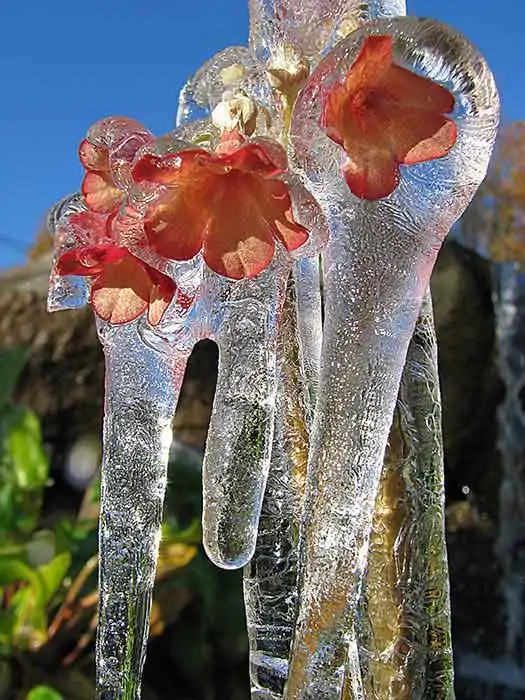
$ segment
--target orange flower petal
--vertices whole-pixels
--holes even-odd
[[[443,113],[449,113],[453,111],[455,102],[454,96],[444,87],[426,78],[393,63],[384,77],[384,85],[390,95],[390,100],[399,103],[404,107],[427,111]]]
[[[112,180],[109,175],[92,171],[88,171],[84,177],[81,190],[86,204],[92,211],[100,213],[108,213],[114,210],[120,203],[124,196],[123,192],[113,185]]]
[[[158,325],[172,300],[177,290],[176,286],[172,279],[152,268],[148,267],[148,273],[152,283],[150,294],[148,312],[148,321],[153,326]]]
[[[392,47],[394,42],[390,36],[371,36],[365,40],[358,56],[352,65],[343,85],[337,85],[327,95],[323,116],[323,124],[329,137],[344,148],[348,157],[343,167],[344,176],[352,192],[360,197],[373,200],[388,196],[399,183],[399,164],[414,164],[446,156],[457,140],[457,129],[455,123],[444,115],[454,109],[454,97],[447,89],[393,63]]]
[[[399,163],[416,164],[446,156],[455,144],[457,140],[457,126],[453,121],[439,114],[428,114],[424,115],[412,109],[397,126],[392,144]],[[402,113],[406,110],[398,110]]]
[[[122,324],[135,320],[147,309],[150,297],[152,284],[143,264],[136,258],[128,254],[125,258],[113,264],[107,266],[93,284],[91,295],[91,299],[94,310],[100,318],[115,324]]]
[[[361,152],[358,156],[355,152],[343,165],[343,174],[350,189],[357,197],[373,201],[389,196],[395,189],[399,183],[399,169],[395,160],[389,152],[377,150],[372,152],[368,151]]]
[[[251,178],[240,173],[231,173],[227,180],[220,183],[223,189],[221,196],[216,198],[204,235],[203,248],[203,256],[208,266],[217,273],[232,279],[252,278],[267,267],[273,256],[275,247],[272,235],[272,227],[261,213],[258,202],[246,181]]]
[[[235,151],[227,155],[214,159],[221,162],[223,166],[228,167],[245,172],[252,172],[261,176],[272,177],[279,175],[286,171],[287,167],[287,158],[286,153],[280,145],[267,139],[258,141],[253,141],[243,145]]]
[[[162,195],[146,212],[144,220],[144,226],[147,238],[151,247],[162,256],[174,260],[190,260],[199,252],[202,246],[203,236],[207,218],[206,206],[206,199],[212,195],[204,188],[192,187],[192,183],[185,180],[184,186],[169,191]]]
[[[286,153],[280,145],[265,139],[239,144],[238,139],[225,138],[222,149],[213,154],[197,149],[164,156],[147,154],[133,167],[134,180],[158,182],[169,186],[147,210],[144,219],[144,227],[149,244],[159,254],[172,260],[189,260],[202,249],[204,258],[209,267],[220,274],[235,279],[255,276],[270,263],[275,247],[274,239],[278,238],[288,250],[294,250],[305,242],[308,236],[307,231],[293,220],[289,191],[286,183],[272,179],[287,167]]]
[[[274,225],[274,234],[288,251],[296,250],[308,240],[308,230],[294,221],[291,200],[288,186],[280,180],[262,181],[261,194],[257,199],[260,211],[266,221]]]
[[[89,171],[90,170],[105,172],[109,171],[109,156],[108,149],[99,147],[91,143],[88,139],[85,139],[80,143],[78,152],[80,161],[84,168]]]
[[[79,241],[95,245],[100,244],[104,244],[110,236],[110,230],[111,222],[113,217],[87,210],[79,212],[69,217],[69,223]]]
[[[370,36],[365,39],[359,53],[351,67],[345,81],[345,92],[353,92],[365,86],[369,86],[381,82],[389,70],[392,64],[392,53],[393,41],[391,36]]]

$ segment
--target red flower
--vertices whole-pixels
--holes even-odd
[[[294,221],[288,187],[278,176],[285,172],[287,165],[286,153],[279,145],[266,140],[244,143],[237,133],[225,134],[216,154],[198,148],[161,156],[146,153],[134,166],[132,176],[136,182],[146,181],[165,185],[166,189],[146,211],[144,225],[149,244],[159,254],[172,260],[189,260],[202,250],[204,260],[211,269],[224,276],[235,279],[254,277],[268,266],[273,256],[276,238],[289,250],[295,250],[307,240],[308,236],[306,229]]]
[[[129,175],[129,167],[138,149],[153,138],[152,134],[136,121],[120,117],[111,117],[98,121],[90,130],[87,138],[82,141],[79,147],[79,158],[86,171],[81,188],[86,204],[91,211],[102,213],[109,213],[115,211],[123,200],[125,194],[115,181],[115,171],[122,171],[122,165]]]
[[[176,285],[170,278],[154,269],[132,254],[127,249],[112,242],[108,234],[112,217],[105,217],[86,211],[69,218],[72,225],[91,232],[91,239],[94,243],[69,250],[63,253],[58,260],[55,272],[60,275],[76,275],[94,277],[91,289],[91,302],[95,311],[100,318],[115,324],[122,324],[134,320],[147,310],[149,323],[154,326],[159,323],[176,292]]]
[[[108,213],[116,209],[124,197],[124,193],[114,184],[109,162],[109,149],[94,145],[85,138],[79,146],[79,158],[86,171],[82,184],[81,190],[85,201],[90,210],[101,213]]]
[[[443,115],[452,112],[455,98],[448,90],[431,81],[393,63],[392,48],[393,42],[390,36],[371,36],[366,38],[359,54],[350,69],[344,83],[333,88],[328,95],[324,108],[323,123],[329,137],[344,148],[348,158],[342,169],[349,188],[356,196],[370,200],[376,200],[390,195],[399,183],[399,165],[419,163],[446,156],[457,140],[457,129],[455,123]]]

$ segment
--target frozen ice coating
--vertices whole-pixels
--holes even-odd
[[[47,229],[54,237],[54,264],[62,252],[75,245],[77,241],[68,230],[68,217],[86,210],[81,193],[77,192],[63,198],[50,209],[46,221]],[[49,311],[78,308],[87,304],[89,299],[89,288],[84,278],[73,276],[63,276],[51,274],[47,305]]]
[[[274,110],[276,103],[276,99],[266,78],[264,68],[256,59],[247,47],[229,47],[218,53],[201,66],[198,70],[188,81],[180,93],[177,117],[177,125],[181,126],[198,118],[210,116],[213,110],[222,99],[225,94],[245,93],[257,102],[266,111],[266,115],[261,115],[261,126],[270,112]]]
[[[212,561],[223,568],[243,568],[250,655],[251,696],[255,700],[427,700],[453,700],[449,604],[443,522],[443,471],[436,352],[428,282],[441,243],[484,177],[497,127],[499,102],[492,77],[482,58],[461,36],[434,21],[404,18],[404,0],[250,0],[250,47],[230,47],[210,58],[181,91],[176,130],[158,139],[132,118],[108,117],[94,124],[78,150],[85,173],[80,192],[61,201],[50,214],[49,226],[55,235],[55,257],[48,302],[50,311],[92,304],[107,362],[100,528],[100,614],[97,649],[97,698],[138,700],[161,523],[171,425],[188,356],[198,340],[211,337],[219,347],[219,372],[203,468],[203,545]]]
[[[160,535],[169,450],[172,439],[171,425],[190,347],[164,354],[146,345],[139,336],[136,323],[121,326],[99,323],[99,334],[106,358],[106,386],[100,520],[99,529],[99,617],[97,643],[97,693],[100,700],[134,699],[140,697],[140,684],[149,629],[149,617]]]
[[[284,63],[293,64],[293,56],[297,59],[303,57],[313,64],[317,63],[325,52],[331,48],[340,40],[365,22],[374,19],[399,16],[407,13],[405,0],[341,0],[249,0],[250,22],[250,46],[253,53],[262,64]]]
[[[275,423],[270,468],[259,525],[255,553],[244,571],[244,590],[250,654],[251,697],[265,700],[282,698],[288,670],[288,660],[294,632],[297,610],[298,538],[305,490],[309,432],[313,406],[311,383],[318,374],[319,357],[315,358],[315,341],[306,348],[302,347],[303,337],[299,330],[301,312],[309,311],[307,322],[312,334],[320,337],[320,316],[315,315],[316,303],[295,304],[299,285],[311,280],[312,265],[302,271],[307,277],[296,276],[289,283],[278,337],[277,354],[278,378]],[[303,360],[310,351],[309,370],[305,368]],[[298,266],[304,266],[305,261],[296,264],[296,274]]]
[[[320,267],[319,256],[296,261],[293,270],[295,284],[297,315],[297,322],[299,339],[299,359],[301,368],[305,378],[310,396],[310,412],[313,413],[319,381],[322,337],[322,313]]]
[[[481,56],[465,39],[443,25],[427,20],[402,18],[372,23],[343,40],[319,66],[299,96],[290,137],[306,183],[326,213],[332,235],[324,256],[324,288],[325,318],[320,383],[310,449],[308,480],[301,548],[300,606],[286,692],[286,700],[356,698],[363,694],[357,655],[356,628],[360,584],[367,556],[373,509],[402,370],[418,313],[439,247],[453,223],[465,208],[485,174],[497,128],[499,103],[492,76]],[[395,62],[446,85],[456,98],[453,118],[458,130],[457,141],[446,157],[401,169],[400,182],[391,195],[371,202],[354,196],[340,173],[346,162],[345,152],[323,131],[323,107],[330,89],[345,78],[366,36],[392,36]]]
[[[359,645],[365,695],[372,700],[386,698],[402,700],[449,699],[453,697],[453,672],[450,621],[450,605],[444,523],[444,473],[441,428],[441,412],[436,343],[430,294],[426,293],[408,351],[374,511],[372,535],[360,611]]]
[[[269,466],[275,406],[276,379],[276,348],[279,319],[284,298],[286,278],[290,263],[278,259],[256,280],[248,280],[237,283],[220,283],[219,302],[220,324],[213,336],[219,348],[219,367],[217,384],[203,467],[203,542],[209,557],[219,566],[227,568],[238,568],[246,564],[254,553],[259,514],[261,509]]]

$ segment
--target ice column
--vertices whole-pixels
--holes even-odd
[[[140,686],[149,629],[149,617],[160,535],[169,450],[172,438],[171,427],[188,353],[162,353],[144,344],[137,331],[137,323],[122,326],[98,325],[106,361],[106,381],[103,454],[99,532],[99,617],[96,654],[97,664],[97,696],[102,700],[134,700],[140,697]]]
[[[290,279],[278,338],[277,352],[279,377],[276,401],[276,415],[270,469],[260,520],[255,554],[244,570],[244,586],[248,634],[250,645],[250,673],[252,685],[252,698],[271,700],[282,696],[288,670],[288,660],[294,632],[298,605],[297,588],[298,538],[305,490],[309,434],[312,412],[312,398],[315,394],[319,369],[321,324],[318,264],[316,260],[305,260],[295,264],[294,279]]]
[[[441,413],[436,340],[430,294],[427,291],[408,351],[374,512],[373,527],[361,614],[362,629],[358,632],[366,698],[374,699],[395,698],[399,700],[450,700],[453,696],[453,673],[450,622],[450,603],[444,523],[444,482]]]
[[[304,523],[301,544],[300,607],[286,693],[287,700],[363,698],[356,632],[357,614],[373,514],[385,450],[406,355],[435,259],[443,238],[469,202],[486,171],[498,120],[498,100],[491,74],[479,55],[465,40],[444,26],[427,20],[395,19],[377,22],[350,35],[323,61],[298,99],[291,136],[298,157],[305,170],[305,181],[326,211],[332,236],[325,254],[324,277],[325,318],[320,386],[311,442]],[[327,139],[320,126],[324,84],[344,79],[366,33],[390,34],[404,64],[415,65],[428,77],[446,82],[456,97],[455,121],[458,127],[458,140],[448,157],[403,171],[403,181],[390,197],[372,203],[359,200],[349,192],[339,170],[344,153]]]

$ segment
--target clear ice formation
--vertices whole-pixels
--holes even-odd
[[[254,279],[230,281],[207,269],[200,254],[187,263],[165,260],[127,239],[130,252],[174,281],[179,289],[161,322],[153,328],[144,317],[120,326],[97,320],[107,362],[100,530],[100,616],[97,643],[97,692],[100,699],[139,699],[160,530],[172,420],[187,359],[196,341],[211,337],[219,346],[219,374],[203,469],[203,544],[212,561],[225,568],[243,567],[253,697],[262,700],[352,700],[400,696],[409,682],[420,696],[452,700],[448,596],[443,534],[442,458],[439,440],[439,402],[430,304],[425,292],[439,246],[484,177],[497,126],[498,99],[491,75],[480,55],[460,36],[434,21],[398,18],[405,13],[404,1],[250,0],[250,48],[232,47],[209,59],[181,92],[177,130],[157,141],[145,130],[133,132],[147,154],[175,153],[193,143],[216,146],[215,110],[230,99],[247,98],[257,105],[256,134],[273,138],[287,146],[291,167],[285,178],[290,189],[295,220],[310,230],[310,241],[292,255],[280,249],[270,265]],[[367,35],[393,36],[395,61],[444,85],[454,94],[458,141],[446,157],[403,169],[400,183],[390,196],[373,202],[354,197],[340,173],[345,153],[321,128],[326,92],[345,77]],[[98,130],[90,132],[95,142],[108,147],[117,185],[132,204],[144,209],[153,191],[136,189],[130,181],[130,156],[117,119],[103,145]],[[76,193],[55,206],[50,221],[56,232],[56,256],[80,244],[69,219],[87,208],[83,196]],[[90,289],[85,277],[53,275],[50,282],[49,309],[76,308],[89,301]],[[380,519],[382,505],[406,516],[406,532],[415,538],[409,549],[388,546],[395,530]],[[393,628],[377,608],[378,599],[403,591]],[[399,401],[380,491],[380,476],[399,391]],[[397,458],[396,439],[407,440],[408,456]],[[320,266],[319,254],[330,235]]]
[[[444,510],[445,504],[443,450],[441,430],[441,408],[437,356],[437,346],[430,293],[426,293],[408,350],[375,507],[368,563],[360,605],[358,637],[365,696],[371,700],[394,698],[400,700],[453,699],[453,667],[450,622],[450,601],[445,534]]]
[[[286,690],[287,700],[363,698],[356,634],[360,588],[367,556],[374,504],[403,366],[419,310],[440,245],[456,219],[460,216],[485,175],[498,121],[498,97],[491,74],[476,50],[455,32],[433,21],[403,18],[374,23],[351,34],[320,64],[298,98],[290,137],[306,183],[323,208],[332,233],[324,255],[324,290],[325,316],[321,374],[310,449],[305,510],[300,551],[302,556],[299,587],[299,611]],[[351,195],[340,178],[341,150],[319,127],[323,91],[330,82],[345,74],[356,55],[363,35],[387,33],[394,38],[394,52],[399,61],[430,77],[445,82],[456,98],[454,118],[459,130],[456,146],[447,157],[412,167],[390,197],[374,202],[362,201]]]

